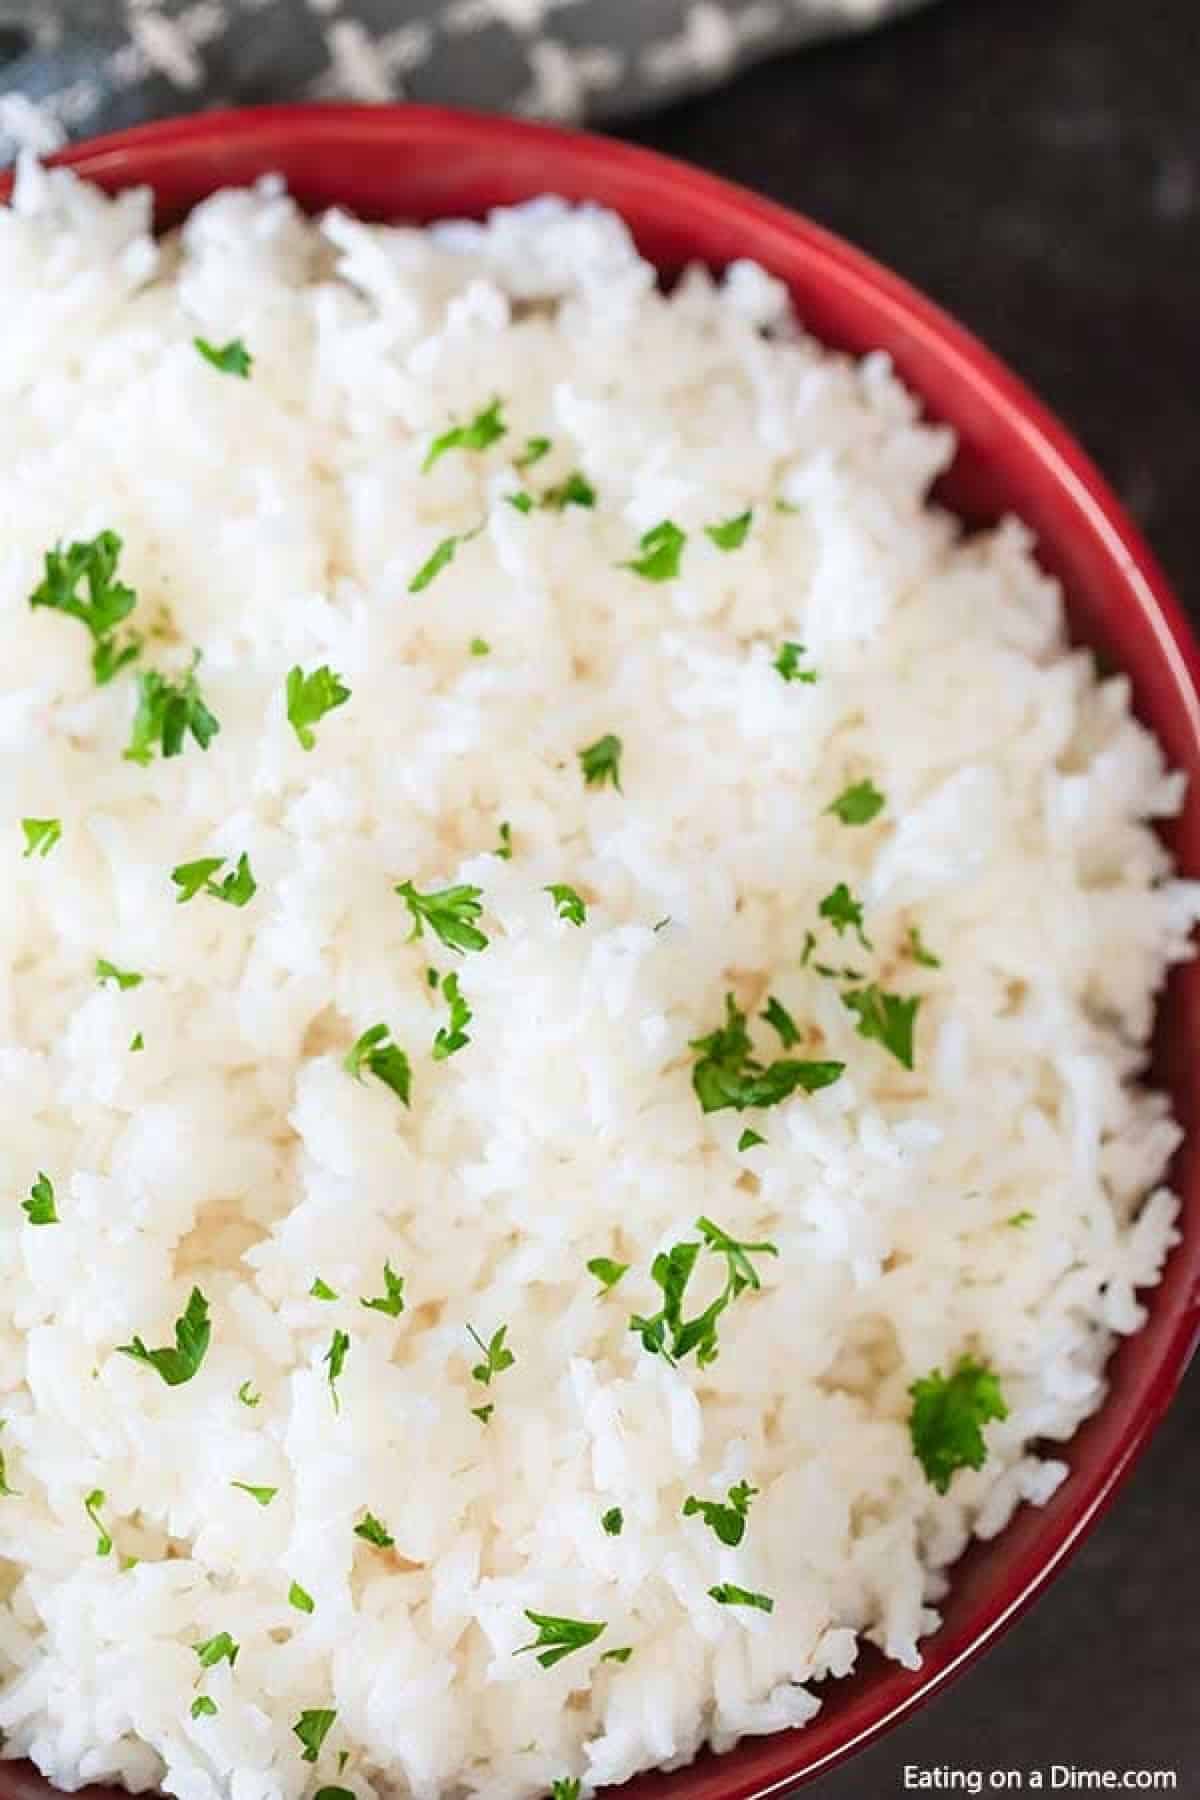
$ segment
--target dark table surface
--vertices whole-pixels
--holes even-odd
[[[766,63],[723,91],[679,106],[622,134],[752,186],[838,230],[935,297],[1010,362],[1075,430],[1135,513],[1200,624],[1200,8],[1194,0],[951,0],[867,39]],[[874,1747],[806,1790],[823,1800],[882,1800],[919,1790],[903,1771],[1022,1770],[1040,1769],[1049,1792],[1052,1768],[1176,1771],[1179,1795],[1200,1796],[1200,1530],[1200,1370],[1193,1371],[1143,1462],[1070,1567],[997,1648],[929,1706]]]

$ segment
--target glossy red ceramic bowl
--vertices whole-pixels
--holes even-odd
[[[960,449],[941,496],[973,524],[1012,510],[1035,529],[1044,562],[1064,583],[1074,633],[1129,672],[1139,713],[1191,781],[1187,808],[1166,834],[1183,871],[1200,876],[1200,658],[1179,607],[1139,534],[1077,444],[1008,371],[944,313],[869,259],[801,217],[689,167],[604,139],[502,119],[428,108],[295,107],[206,115],[134,130],[72,149],[61,159],[109,189],[149,183],[166,226],[214,189],[278,170],[311,210],[337,204],[372,218],[418,221],[473,214],[549,191],[618,209],[644,252],[666,275],[693,258],[715,265],[750,256],[788,284],[804,324],[825,343],[855,352],[883,347],[933,416],[954,426]],[[1066,1449],[1072,1475],[1043,1510],[1024,1508],[999,1540],[972,1548],[957,1567],[940,1631],[925,1643],[922,1670],[908,1673],[868,1652],[850,1680],[828,1684],[821,1715],[804,1730],[753,1740],[670,1775],[646,1775],[629,1784],[623,1800],[745,1800],[808,1779],[872,1738],[934,1692],[999,1633],[1049,1580],[1107,1504],[1168,1405],[1200,1330],[1200,1056],[1200,967],[1176,972],[1162,1007],[1156,1070],[1189,1134],[1172,1176],[1185,1204],[1184,1235],[1150,1301],[1150,1322],[1112,1359],[1109,1400]],[[0,1764],[0,1800],[44,1800],[50,1790],[28,1767]]]

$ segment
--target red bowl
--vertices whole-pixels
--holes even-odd
[[[169,225],[214,189],[278,170],[306,208],[340,205],[367,217],[423,221],[446,215],[471,216],[548,191],[614,208],[627,220],[641,249],[665,274],[696,258],[715,266],[750,256],[788,284],[802,321],[821,341],[857,353],[882,347],[934,417],[954,426],[960,448],[940,495],[973,525],[1012,511],[1034,528],[1043,562],[1063,581],[1073,632],[1128,671],[1139,716],[1157,732],[1173,765],[1189,774],[1189,801],[1165,834],[1183,872],[1200,875],[1200,656],[1178,604],[1140,535],[1079,446],[1007,369],[939,309],[871,260],[805,219],[695,169],[623,144],[559,129],[441,109],[302,106],[210,114],[136,129],[73,148],[58,159],[110,190],[146,183],[156,192],[160,225]],[[956,1567],[941,1629],[926,1642],[922,1669],[906,1672],[868,1651],[851,1678],[827,1684],[823,1712],[804,1730],[748,1740],[722,1758],[707,1754],[686,1770],[638,1777],[626,1787],[626,1800],[745,1800],[811,1778],[879,1734],[940,1688],[1001,1632],[1049,1581],[1100,1515],[1150,1436],[1177,1387],[1200,1331],[1200,1064],[1187,1050],[1200,1039],[1200,968],[1192,964],[1173,975],[1161,1010],[1155,1069],[1189,1135],[1172,1173],[1184,1203],[1183,1239],[1151,1297],[1149,1323],[1111,1359],[1109,1399],[1065,1449],[1072,1475],[1044,1509],[1023,1508],[999,1540],[973,1546]],[[50,1787],[27,1765],[0,1765],[0,1800],[46,1800]]]

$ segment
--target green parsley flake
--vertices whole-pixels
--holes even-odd
[[[775,1030],[785,1050],[792,1048],[801,1041],[801,1035],[788,1011],[775,996],[770,995],[764,1012],[759,1016]]]
[[[543,1668],[550,1668],[576,1651],[594,1642],[607,1628],[606,1622],[592,1622],[541,1614],[525,1608],[525,1617],[537,1628],[538,1636],[528,1644],[519,1647],[515,1654],[522,1654],[531,1651],[540,1652],[536,1659]]]
[[[312,1614],[315,1610],[315,1603],[312,1597],[300,1584],[293,1580],[289,1585],[288,1600],[289,1605],[295,1609],[307,1614]]]
[[[178,1386],[194,1378],[209,1347],[211,1335],[208,1302],[200,1290],[193,1286],[184,1314],[175,1323],[175,1346],[148,1351],[140,1336],[134,1336],[131,1344],[117,1347],[120,1353],[154,1368],[168,1386]]]
[[[326,664],[306,673],[296,664],[288,672],[285,691],[287,716],[303,749],[310,752],[316,743],[312,727],[328,713],[347,702],[352,692]]]
[[[740,1135],[737,1144],[738,1151],[743,1152],[755,1147],[764,1145],[767,1139],[752,1128],[746,1127]]]
[[[36,853],[44,859],[62,839],[61,821],[56,818],[22,818],[21,825],[25,840],[23,859],[29,859]]]
[[[576,890],[568,884],[556,883],[547,886],[542,890],[551,896],[555,904],[558,918],[579,927],[585,923],[587,912],[586,904]]]
[[[515,1356],[504,1344],[508,1326],[500,1326],[486,1345],[469,1323],[466,1329],[485,1358],[484,1362],[474,1365],[471,1372],[474,1379],[486,1386],[490,1385],[493,1376],[510,1368],[515,1362]]]
[[[264,1508],[269,1506],[279,1491],[277,1487],[267,1486],[258,1486],[239,1481],[232,1481],[229,1486],[244,1492],[256,1501],[259,1506]]]
[[[607,781],[621,793],[620,766],[623,748],[621,739],[611,734],[607,734],[577,753],[586,786],[603,786]]]
[[[835,814],[842,824],[849,826],[863,826],[874,820],[886,805],[886,796],[876,788],[870,778],[844,788],[826,810],[827,814]]]
[[[406,1107],[410,1105],[411,1070],[407,1054],[390,1040],[390,1027],[380,1022],[362,1033],[343,1060],[343,1068],[357,1080],[362,1082],[364,1069],[390,1088]]]
[[[615,1537],[620,1535],[623,1529],[624,1521],[623,1511],[620,1507],[614,1506],[606,1511],[602,1516],[601,1522],[603,1530],[607,1535]]]
[[[54,1188],[52,1182],[44,1172],[39,1171],[37,1178],[32,1185],[29,1198],[20,1203],[29,1223],[35,1227],[60,1223],[56,1209]]]
[[[844,1005],[857,1017],[856,1031],[864,1039],[875,1040],[909,1071],[913,1070],[915,1021],[921,1002],[921,996],[903,996],[887,993],[873,983],[862,989],[844,991],[842,997]]]
[[[336,1384],[343,1371],[350,1343],[349,1335],[340,1329],[336,1329],[333,1334],[329,1348],[326,1352],[323,1360],[328,1366],[328,1382],[335,1412],[340,1412],[340,1401],[337,1391]]]
[[[1005,1222],[1008,1227],[1022,1229],[1035,1221],[1035,1214],[1026,1208],[1009,1217]]]
[[[658,583],[678,578],[683,549],[686,543],[686,534],[668,518],[644,533],[639,540],[639,548],[643,553],[640,557],[623,562],[619,566],[630,570],[644,579]]]
[[[703,1245],[686,1240],[655,1256],[650,1277],[663,1292],[663,1306],[657,1314],[646,1317],[633,1314],[628,1327],[639,1334],[644,1348],[651,1354],[661,1354],[672,1366],[694,1350],[701,1368],[713,1363],[718,1355],[717,1328],[721,1314],[746,1288],[761,1289],[761,1280],[750,1259],[753,1254],[778,1256],[777,1247],[769,1242],[749,1243],[736,1240],[703,1215],[696,1223],[706,1249],[726,1259],[726,1281],[724,1289],[701,1312],[686,1320],[683,1315],[683,1299]]]
[[[471,1041],[465,1029],[472,1019],[472,1010],[460,991],[457,975],[452,972],[447,974],[442,983],[442,993],[450,1008],[449,1026],[439,1028],[435,1036],[432,1054],[434,1061],[444,1060],[468,1045]]]
[[[830,923],[839,937],[851,928],[854,932],[862,948],[869,950],[873,948],[863,929],[864,908],[845,883],[839,883],[819,903],[818,912],[820,917]]]
[[[505,496],[505,501],[522,515],[527,515],[531,513],[534,507],[534,499],[529,493],[522,490]]]
[[[596,1257],[588,1260],[586,1268],[599,1281],[601,1294],[607,1292],[620,1281],[629,1268],[629,1264],[617,1262],[607,1257]]]
[[[941,959],[930,951],[923,941],[918,927],[910,925],[907,943],[907,953],[920,967],[941,968]]]
[[[551,450],[551,440],[543,436],[534,436],[526,439],[525,449],[520,456],[515,459],[515,467],[520,470],[525,470],[544,458]]]
[[[438,543],[426,561],[418,570],[408,585],[409,594],[423,592],[444,569],[452,563],[460,545],[473,539],[482,530],[482,525],[469,532],[450,535]]]
[[[946,1494],[954,1474],[961,1468],[982,1469],[988,1455],[982,1427],[991,1420],[1002,1421],[1009,1415],[997,1378],[986,1366],[964,1355],[948,1379],[937,1370],[913,1383],[908,1390],[913,1403],[908,1419],[912,1448],[929,1482],[939,1494]]]
[[[130,741],[123,754],[125,759],[146,767],[151,763],[156,747],[165,759],[181,754],[188,734],[205,751],[221,727],[201,695],[195,673],[201,656],[197,650],[182,682],[176,684],[155,670],[143,670],[137,677],[138,701],[131,727]]]
[[[728,1489],[728,1504],[702,1500],[691,1494],[686,1499],[682,1509],[683,1517],[700,1516],[721,1543],[729,1547],[737,1547],[745,1536],[746,1518],[750,1502],[760,1491],[742,1480]]]
[[[177,888],[176,904],[188,903],[202,891],[210,897],[240,908],[245,906],[257,891],[257,883],[253,875],[247,855],[244,851],[239,856],[236,867],[226,873],[219,883],[212,879],[228,860],[224,857],[206,857],[178,866],[171,871],[171,879]]]
[[[738,1008],[732,995],[727,993],[725,1025],[699,1039],[691,1041],[690,1047],[699,1054],[692,1073],[693,1086],[704,1113],[725,1109],[765,1108],[783,1102],[798,1090],[811,1094],[838,1081],[845,1068],[840,1062],[784,1059],[765,1066],[753,1058],[745,1015]]]
[[[395,1274],[389,1262],[385,1261],[383,1274],[385,1293],[382,1297],[361,1298],[360,1303],[364,1308],[376,1311],[393,1318],[400,1316],[404,1310],[404,1278]]]
[[[495,1403],[487,1403],[479,1407],[470,1409],[473,1416],[486,1426],[489,1422],[495,1410]]]
[[[19,1493],[8,1484],[4,1453],[0,1449],[0,1497],[19,1497]],[[4,1421],[0,1419],[0,1430],[3,1429]]]
[[[551,1800],[580,1800],[582,1786],[580,1778],[559,1778],[552,1781],[551,1788]]]
[[[190,1710],[190,1715],[193,1720],[208,1716],[216,1716],[218,1712],[217,1703],[208,1696],[200,1695],[193,1700]]]
[[[482,912],[482,891],[479,887],[461,884],[423,894],[409,880],[393,889],[405,902],[413,921],[409,942],[422,938],[426,924],[446,947],[460,951],[480,951],[486,948],[489,940],[475,923]]]
[[[730,552],[741,548],[745,542],[752,524],[753,514],[752,509],[746,511],[721,523],[704,527],[705,534],[718,549],[725,552]]]
[[[250,1408],[255,1408],[260,1404],[262,1396],[255,1391],[250,1380],[246,1380],[242,1383],[237,1391],[237,1399],[244,1405]]]
[[[340,1296],[318,1275],[314,1280],[309,1291],[310,1296],[325,1301],[336,1301]]]
[[[128,991],[141,985],[144,978],[140,973],[122,970],[106,959],[101,958],[96,960],[95,969],[96,980],[102,985],[110,981],[115,981],[120,991]]]
[[[469,647],[470,653],[473,657],[482,657],[491,654],[491,646],[487,641],[479,637],[475,637],[471,639]]]
[[[135,592],[114,579],[123,543],[117,532],[103,531],[92,541],[73,542],[65,552],[59,545],[44,554],[44,579],[29,597],[31,608],[47,607],[83,622],[93,640],[92,670],[97,685],[104,685],[140,653],[142,639],[134,633],[118,646],[116,630],[137,604]],[[79,597],[79,583],[86,584],[86,598]]]
[[[730,1583],[721,1583],[707,1590],[710,1597],[720,1605],[739,1605],[754,1608],[769,1614],[774,1610],[774,1600],[767,1595],[742,1588]]]
[[[801,684],[811,685],[816,683],[818,676],[816,670],[804,669],[800,666],[801,659],[806,653],[805,646],[801,643],[784,641],[771,665],[786,683],[797,682]]]
[[[428,473],[442,456],[452,450],[472,451],[477,452],[485,450],[504,437],[507,430],[503,417],[501,400],[496,398],[466,425],[452,427],[433,439],[422,466],[422,473]]]
[[[541,497],[540,504],[543,509],[558,511],[563,511],[569,506],[591,509],[595,507],[597,498],[595,490],[580,471],[574,470],[562,482],[546,490]]]
[[[368,1510],[359,1524],[354,1527],[354,1535],[380,1549],[388,1549],[394,1547],[394,1539],[383,1523]]]
[[[498,830],[499,843],[493,854],[502,860],[511,861],[513,856],[512,835],[511,824],[507,821],[501,821]]]
[[[316,1763],[323,1744],[337,1717],[336,1709],[304,1710],[292,1730],[303,1746],[302,1759],[310,1763]]]
[[[99,1509],[106,1504],[106,1495],[102,1489],[94,1489],[84,1499],[84,1509],[89,1520],[97,1532],[96,1554],[100,1557],[110,1556],[113,1546],[112,1537],[99,1515]]]
[[[608,1650],[601,1655],[601,1662],[612,1662],[625,1665],[633,1654],[632,1645]]]
[[[210,1638],[192,1646],[203,1668],[212,1668],[225,1659],[231,1667],[235,1667],[240,1647],[225,1630]]]
[[[337,1786],[326,1786],[317,1790],[312,1800],[357,1800],[356,1795],[350,1790]],[[341,1773],[349,1754],[343,1750],[339,1755],[339,1773]]]
[[[196,336],[193,340],[194,348],[209,364],[221,373],[244,379],[249,379],[253,362],[253,358],[242,341],[236,337],[220,347],[216,347],[202,337]]]

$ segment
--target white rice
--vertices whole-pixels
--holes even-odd
[[[966,542],[924,496],[952,450],[877,355],[853,365],[801,337],[778,284],[744,263],[717,284],[695,271],[666,299],[616,217],[551,201],[425,232],[303,220],[275,184],[215,197],[158,246],[143,193],[115,201],[28,163],[0,226],[0,527],[3,1008],[1,1016],[0,1441],[12,1494],[0,1498],[0,1729],[58,1785],[114,1780],[194,1799],[273,1800],[337,1782],[357,1795],[531,1795],[572,1774],[591,1787],[813,1717],[812,1681],[850,1669],[863,1637],[911,1668],[963,1545],[1055,1491],[1065,1465],[1036,1451],[1100,1406],[1114,1334],[1135,1332],[1174,1235],[1175,1200],[1157,1185],[1179,1135],[1162,1098],[1139,1085],[1156,991],[1200,912],[1148,823],[1178,810],[1182,785],[1129,711],[1128,686],[1065,645],[1060,596],[1016,522]],[[712,1366],[649,1354],[628,1321],[659,1304],[649,1264],[704,1216],[780,1252],[723,1316]],[[717,1027],[732,989],[764,1059],[781,1053],[757,1015],[772,992],[846,1074],[766,1112],[700,1111],[688,1043]],[[132,670],[97,688],[81,624],[27,604],[49,547],[118,530],[139,624],[169,619]],[[909,1442],[910,1383],[968,1354],[996,1372],[1009,1416],[986,1427],[987,1462],[935,1492]],[[818,954],[921,1000],[913,1074],[857,1030],[836,982],[802,961],[820,899],[843,881],[863,900],[870,953],[822,928]],[[194,646],[219,737],[143,767],[125,760],[138,665],[180,675]],[[395,884],[480,886],[489,948],[460,957],[411,929]],[[212,1344],[193,1380],[171,1387],[117,1346],[166,1345],[194,1285],[212,1305]],[[330,665],[352,692],[304,752],[284,713],[290,666]],[[175,865],[247,852],[259,887],[248,906],[175,901]],[[412,1059],[412,1104],[341,1066],[355,1038],[381,1020]],[[529,1654],[526,1610],[606,1623],[600,1639],[546,1670]],[[736,1549],[680,1509],[744,1479],[760,1490]],[[654,584],[619,566],[666,516],[689,534],[678,579]],[[508,435],[420,470],[432,437],[499,397]],[[425,975],[454,968],[473,1012],[467,1049],[431,1059],[448,1008]],[[872,824],[849,828],[825,810],[845,785],[869,777],[887,798]],[[606,733],[622,739],[621,787],[584,785],[577,753]],[[595,508],[514,509],[577,467],[595,488]],[[506,1327],[515,1363],[483,1387],[467,1330]],[[250,347],[251,379],[223,377],[194,351],[193,335]],[[423,593],[407,588],[436,543],[485,524]],[[19,1207],[40,1169],[54,1181],[60,1224],[35,1228]],[[317,1763],[303,1761],[293,1724],[312,1708],[337,1710]],[[407,1284],[401,1317],[364,1309],[388,1261]],[[60,817],[61,843],[22,860],[21,817]],[[785,682],[772,664],[783,641],[801,641],[816,683]],[[753,508],[745,545],[722,552],[702,528]],[[563,881],[585,897],[586,924],[560,920],[544,887]],[[772,1596],[773,1614],[711,1599],[722,1581]],[[324,1361],[335,1328],[350,1338],[335,1411]],[[226,1630],[241,1654],[204,1670],[192,1646]],[[632,1265],[606,1297],[584,1267],[596,1255]],[[115,1550],[102,1557],[83,1501],[98,1488]],[[127,992],[94,979],[98,956],[145,977]],[[366,1508],[387,1525],[391,1551],[353,1534]],[[536,468],[513,467],[529,435],[554,440]],[[719,1264],[702,1257],[690,1291],[713,1298]],[[941,967],[904,955],[914,925]],[[262,1507],[231,1481],[278,1489]]]

